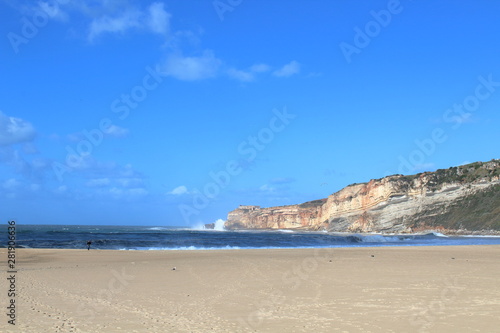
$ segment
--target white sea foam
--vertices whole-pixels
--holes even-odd
[[[432,235],[439,237],[444,237],[448,238],[449,237],[441,233],[437,232],[433,232],[430,234],[434,234]]]
[[[391,241],[393,240],[398,241],[397,237],[391,237],[393,236],[387,237],[385,237],[381,235],[364,235],[359,237],[364,241],[362,242],[384,242]]]
[[[206,228],[204,223],[200,222],[193,226],[191,229],[198,230],[204,230],[211,231],[209,230],[220,231],[225,231],[224,225],[225,221],[221,219],[217,219],[214,223],[214,228],[212,229],[208,229]]]
[[[224,227],[225,221],[221,219],[219,219],[215,221],[214,226],[214,230],[220,231],[224,231],[225,229]]]
[[[498,235],[459,235],[456,237],[460,237],[475,238],[500,238],[500,236]]]
[[[153,251],[162,250],[174,250],[182,251],[203,250],[237,250],[242,248],[237,246],[214,247],[206,247],[188,246],[184,246],[182,247],[157,247],[141,248],[133,249],[121,248],[118,250],[149,250]]]

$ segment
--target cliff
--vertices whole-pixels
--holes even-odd
[[[500,159],[487,162],[478,162],[466,165],[408,176],[395,175],[359,184],[352,184],[326,198],[296,205],[262,208],[258,206],[242,206],[228,213],[225,229],[285,229],[324,230],[336,232],[373,232],[390,233],[415,232],[427,230],[441,230],[445,232],[466,233],[482,230],[500,231]]]

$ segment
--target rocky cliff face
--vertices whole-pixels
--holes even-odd
[[[484,163],[480,162],[410,176],[396,175],[359,184],[350,185],[326,198],[297,205],[263,208],[256,206],[241,206],[228,214],[225,229],[287,229],[324,230],[340,232],[411,232],[440,229],[444,231],[477,230],[500,230],[500,159]]]

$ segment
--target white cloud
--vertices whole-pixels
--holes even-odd
[[[265,192],[275,192],[276,190],[276,188],[268,185],[269,184],[265,184],[261,186],[260,186],[259,190]]]
[[[260,64],[255,64],[245,70],[241,70],[233,68],[227,69],[227,74],[232,78],[243,82],[247,82],[254,81],[257,74],[265,73],[271,71],[272,68],[268,65],[263,63],[258,63]],[[280,77],[288,77],[292,75],[296,74],[300,72],[300,64],[295,61],[291,61],[291,62],[276,70],[272,74],[273,76]]]
[[[105,133],[110,136],[118,138],[122,138],[127,136],[129,134],[129,130],[115,125],[111,125],[106,131]]]
[[[33,126],[29,123],[20,118],[10,117],[6,115],[0,111],[0,146],[5,146],[25,142],[30,142],[35,138],[36,132]]]
[[[61,9],[60,5],[57,1],[53,2],[43,1],[39,1],[41,2],[38,2],[39,9],[45,12],[50,18],[57,19],[62,21],[66,21],[68,19],[68,15]]]
[[[22,197],[26,198],[35,193],[40,191],[42,185],[35,183],[26,183],[18,180],[14,178],[10,178],[1,183],[0,187],[4,191],[0,191],[0,195],[4,195],[9,198],[18,198]]]
[[[149,28],[154,32],[160,34],[164,34],[168,33],[169,29],[169,23],[171,15],[165,11],[163,3],[155,2],[150,5],[148,9],[149,13],[149,17],[147,21]]]
[[[249,82],[254,80],[255,78],[255,74],[259,73],[263,73],[268,71],[272,68],[271,67],[265,64],[254,64],[247,70],[239,70],[234,68],[230,68],[227,72],[228,75],[233,78],[240,81],[245,82]]]
[[[170,23],[172,15],[166,11],[164,2],[156,1],[144,6],[141,2],[110,0],[87,1],[89,0],[70,2],[61,4],[59,0],[43,0],[29,6],[31,11],[44,11],[50,17],[70,22],[76,12],[85,17],[86,26],[88,26],[87,39],[91,42],[103,35],[124,35],[131,31],[141,31],[160,35],[165,37],[169,51],[160,66],[162,74],[184,81],[197,81],[216,77],[221,74],[242,82],[250,82],[255,80],[259,74],[268,73],[278,77],[288,77],[300,72],[300,65],[297,61],[293,61],[273,71],[272,67],[264,63],[257,63],[245,69],[229,68],[218,58],[216,58],[211,50],[205,50],[200,54],[191,53],[187,56],[180,45],[187,43],[198,48],[198,38],[192,38],[200,33],[189,31],[171,31]],[[116,131],[116,136],[122,137],[129,133]],[[70,140],[76,141],[80,139],[76,136],[71,136]]]
[[[205,50],[201,56],[187,57],[177,54],[169,56],[159,70],[165,75],[168,75],[180,80],[187,81],[193,81],[211,78],[216,76],[221,63],[221,61],[214,56],[213,52],[209,50]]]
[[[229,76],[240,81],[247,82],[253,81],[254,79],[254,75],[253,73],[235,69],[233,68],[232,68],[227,71],[227,72]]]
[[[136,11],[130,11],[123,13],[119,16],[113,18],[106,15],[92,21],[90,26],[90,30],[88,38],[91,41],[98,36],[103,33],[122,33],[131,28],[140,26],[139,19],[140,13]]]
[[[300,72],[300,64],[296,61],[291,61],[291,62],[285,65],[281,68],[273,72],[273,75],[279,77],[288,77],[292,75],[296,74]]]
[[[168,194],[177,195],[179,195],[188,194],[189,192],[187,188],[188,187],[181,185],[183,186],[179,186],[173,189],[172,191],[168,192]]]
[[[92,20],[89,31],[88,38],[91,41],[103,33],[118,33],[122,34],[129,30],[134,28],[137,29],[148,30],[154,33],[163,35],[168,34],[171,15],[164,9],[164,4],[160,2],[155,2],[150,5],[146,11],[130,8],[128,8],[116,16],[103,15]]]

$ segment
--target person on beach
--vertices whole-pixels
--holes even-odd
[[[86,242],[88,243],[87,244],[88,250],[90,250],[90,247],[92,242],[90,240]]]

